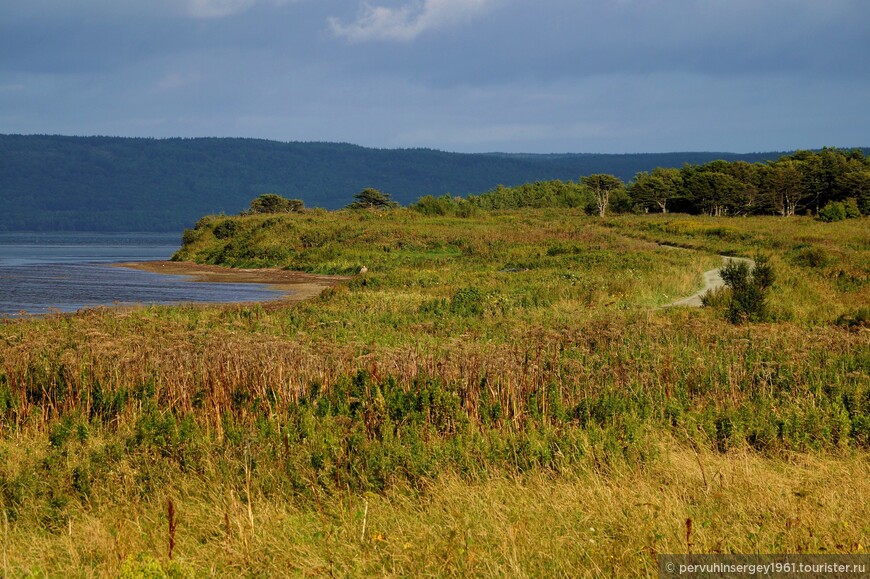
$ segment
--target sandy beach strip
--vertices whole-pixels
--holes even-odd
[[[166,261],[144,261],[140,262],[125,262],[113,264],[114,266],[164,274],[186,276],[197,282],[238,283],[253,283],[264,284],[286,292],[282,299],[286,301],[302,301],[319,295],[323,290],[351,279],[347,276],[318,275],[295,271],[274,268],[240,269],[213,265],[199,264],[192,262]]]

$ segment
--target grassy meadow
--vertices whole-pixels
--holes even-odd
[[[302,303],[98,309],[0,323],[0,500],[4,573],[14,576],[192,576],[209,575],[656,576],[656,553],[866,552],[870,541],[870,231],[867,218],[825,224],[805,217],[702,218],[677,215],[590,217],[573,209],[482,212],[468,218],[428,216],[400,210],[205,217],[188,231],[176,259],[237,267],[279,267],[323,274],[368,272]],[[721,265],[719,254],[768,256],[776,274],[766,323],[730,324],[720,308],[662,308],[700,288],[703,272]]]

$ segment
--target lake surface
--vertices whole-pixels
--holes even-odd
[[[86,307],[141,304],[164,304],[190,302],[245,302],[275,299],[283,293],[261,284],[243,284],[195,282],[184,276],[166,275],[111,266],[115,262],[166,260],[180,247],[178,234],[152,234],[132,233],[116,234],[0,233],[0,317],[13,317],[23,314],[43,314],[57,311],[70,312]]]

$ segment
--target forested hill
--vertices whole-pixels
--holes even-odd
[[[582,175],[607,172],[629,182],[636,173],[659,167],[677,167],[720,159],[754,162],[776,159],[781,153],[728,154],[722,153],[513,155],[509,154],[458,154],[425,149],[388,150],[333,143],[289,143],[236,138],[166,139],[0,135],[0,230],[181,231],[206,213],[235,213],[247,207],[251,199],[266,192],[303,200],[307,206],[332,209],[344,206],[363,188],[376,187],[404,205],[426,195],[482,193],[501,183],[506,186],[541,180],[576,180]]]

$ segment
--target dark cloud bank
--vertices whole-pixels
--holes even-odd
[[[870,4],[861,0],[659,0],[553,0],[542,3],[520,0],[442,0],[353,2],[332,0],[202,0],[149,2],[93,0],[64,4],[35,0],[20,6],[0,5],[0,133],[108,134],[126,136],[243,136],[283,140],[343,141],[378,147],[430,147],[456,151],[617,152],[691,150],[781,150],[810,147],[867,145],[870,123],[865,107],[870,97],[869,33]]]

